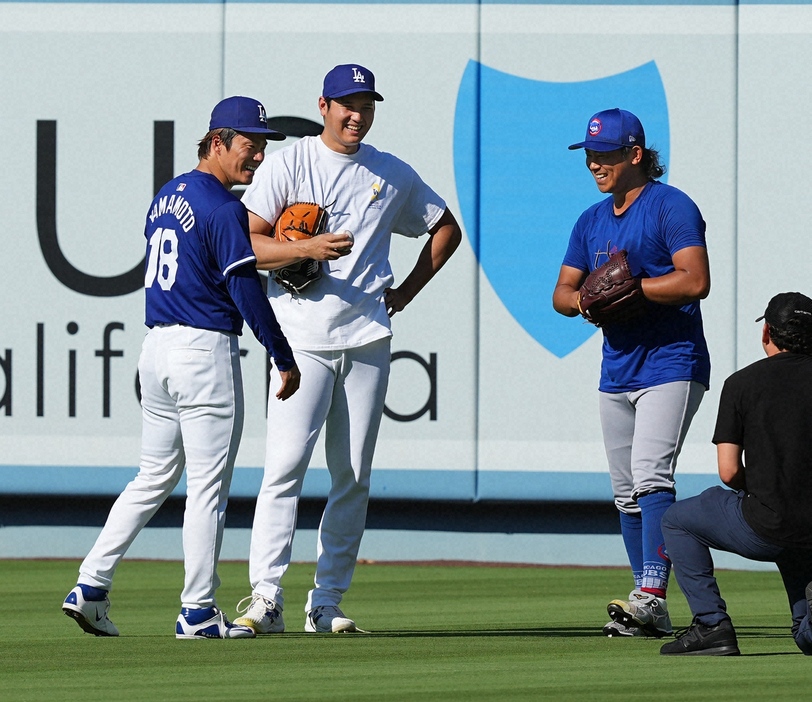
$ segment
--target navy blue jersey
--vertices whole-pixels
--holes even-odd
[[[177,177],[165,185],[154,198],[146,218],[145,235],[147,242],[147,254],[145,271],[146,325],[151,328],[157,324],[181,324],[197,328],[241,334],[243,318],[228,291],[226,279],[230,272],[246,264],[254,264],[256,259],[250,244],[247,213],[242,203],[211,174],[195,170]]]

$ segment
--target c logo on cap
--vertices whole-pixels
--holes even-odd
[[[600,119],[593,119],[588,126],[588,131],[591,136],[596,136],[601,132],[602,128],[602,124]]]

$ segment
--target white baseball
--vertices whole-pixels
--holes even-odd
[[[346,242],[342,242],[342,247],[336,251],[341,255],[348,255],[351,251],[352,247],[354,243],[354,237],[351,231],[345,230],[339,230],[335,235],[346,235],[350,240]]]

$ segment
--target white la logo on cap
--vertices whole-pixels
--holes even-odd
[[[259,110],[259,120],[262,124],[267,125],[267,119],[265,110],[262,104],[260,104],[257,106]]]
[[[357,83],[365,83],[365,78],[364,74],[355,67],[352,68],[353,74],[353,81]]]

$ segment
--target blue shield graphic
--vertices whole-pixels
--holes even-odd
[[[646,131],[647,146],[658,150],[665,165],[669,155],[669,124],[665,91],[658,69],[653,61],[621,74],[584,82],[556,83],[523,79],[469,60],[462,79],[456,105],[454,143],[455,177],[463,221],[476,256],[491,286],[514,318],[539,344],[560,358],[566,356],[596,332],[596,328],[577,319],[566,318],[553,311],[551,298],[572,227],[583,210],[605,196],[598,191],[585,165],[583,150],[568,151],[568,145],[584,140],[588,118],[599,110],[620,107],[638,115]]]

